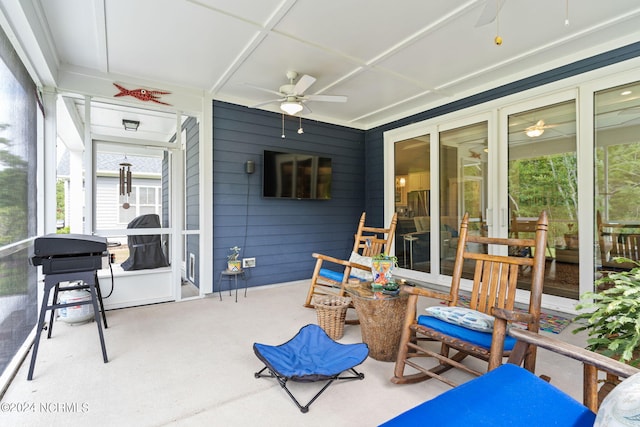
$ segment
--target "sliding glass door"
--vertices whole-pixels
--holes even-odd
[[[506,189],[508,196],[508,234],[513,237],[532,237],[535,230],[535,223],[541,211],[546,210],[550,220],[546,253],[547,258],[545,288],[547,294],[577,299],[579,294],[578,196],[576,130],[576,104],[574,99],[508,115],[508,185]],[[531,255],[526,247],[522,255]],[[523,272],[525,280],[528,272]]]
[[[385,197],[388,216],[391,205],[401,218],[396,246],[403,274],[411,278],[445,286],[449,284],[460,221],[465,212],[469,212],[471,231],[480,235],[526,237],[533,236],[536,221],[542,210],[547,211],[549,218],[548,244],[545,249],[545,306],[563,311],[572,311],[580,295],[593,289],[594,279],[611,270],[628,269],[637,265],[631,262],[617,263],[617,256],[640,262],[640,188],[637,176],[640,154],[640,85],[635,73],[627,72],[610,78],[523,100],[517,103],[499,100],[472,114],[466,111],[434,118],[385,133],[385,157],[393,166],[394,175],[385,172],[385,182],[396,197],[393,204]],[[529,272],[523,271],[520,294],[527,291],[526,279]],[[531,248],[520,249],[519,256],[532,256]],[[491,247],[478,247],[471,250],[492,251]],[[418,196],[409,196],[414,190]]]
[[[638,173],[640,161],[640,88],[640,81],[599,91],[594,94],[594,131],[595,194],[594,215],[596,219],[596,243],[598,249],[595,254],[596,275],[600,270],[607,271],[633,268],[637,265],[628,262],[620,263],[616,261],[615,257],[625,257],[635,261],[640,261],[640,191]]]
[[[433,279],[451,274],[458,241],[459,226],[465,212],[470,213],[470,228],[472,233],[487,234],[488,230],[485,214],[488,209],[491,191],[489,144],[490,124],[489,115],[482,115],[462,121],[451,122],[438,127],[409,130],[396,136],[389,134],[385,143],[388,155],[393,158],[394,210],[398,215],[398,224],[395,247],[400,266],[410,275],[425,273]],[[485,247],[479,245],[471,250],[486,251]]]
[[[395,142],[393,146],[395,162],[394,169],[395,196],[394,203],[395,210],[398,214],[398,224],[396,230],[396,254],[402,267],[417,271],[426,272],[431,272],[430,251],[431,244],[430,223],[430,197],[431,191],[430,168],[430,135],[427,134]]]
[[[489,158],[488,133],[488,121],[481,121],[466,125],[459,125],[439,132],[439,194],[439,231],[438,235],[440,268],[441,275],[451,275],[457,246],[459,225],[465,212],[469,214],[469,232],[473,234],[486,235],[487,229],[484,214],[489,196],[488,183]],[[467,249],[477,252],[486,252],[487,248],[482,244]],[[470,278],[473,272],[464,270],[463,277]]]

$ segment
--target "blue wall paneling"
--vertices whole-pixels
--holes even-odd
[[[285,139],[282,138],[282,115],[221,102],[214,101],[213,114],[213,163],[214,219],[213,266],[215,278],[226,266],[226,257],[231,247],[236,245],[242,247],[240,258],[255,257],[257,266],[248,270],[249,287],[311,278],[315,260],[310,254],[317,252],[341,258],[349,257],[357,224],[365,205],[365,161],[364,131],[302,119],[304,134],[297,134],[299,122],[297,117],[285,117]],[[294,200],[262,198],[262,175],[263,153],[265,149],[319,154],[332,159],[332,200]],[[245,174],[245,163],[249,160],[255,161],[255,173]]]

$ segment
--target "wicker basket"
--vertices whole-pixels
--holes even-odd
[[[343,337],[346,314],[348,308],[351,302],[351,298],[347,297],[333,296],[316,296],[313,303],[316,309],[318,324],[333,340],[337,340]]]

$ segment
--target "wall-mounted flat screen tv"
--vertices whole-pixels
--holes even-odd
[[[332,171],[331,158],[311,154],[265,150],[263,165],[263,197],[270,198],[303,199],[317,199],[324,200],[331,199]]]

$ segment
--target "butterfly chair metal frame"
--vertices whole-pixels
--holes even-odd
[[[509,315],[509,322],[525,322],[529,331],[538,332],[545,263],[545,251],[547,236],[548,221],[546,212],[542,212],[538,220],[534,238],[495,238],[470,235],[468,228],[469,213],[464,215],[460,228],[460,237],[456,255],[450,292],[444,293],[422,288],[405,286],[404,290],[410,294],[407,311],[393,377],[391,381],[398,384],[419,382],[431,378],[435,378],[453,387],[458,385],[440,374],[455,367],[477,376],[483,374],[461,363],[466,356],[472,356],[488,362],[488,371],[501,365],[502,354],[507,358],[512,351],[494,351],[505,339],[505,331],[482,332],[488,344],[473,343],[442,332],[437,325],[431,327],[420,324],[421,320],[429,324],[428,316],[417,317],[418,298],[422,296],[439,299],[452,307],[458,304],[463,267],[475,264],[470,304],[471,309],[491,315],[493,309],[501,309]],[[478,253],[469,251],[469,243],[484,245],[502,246],[533,247],[533,257],[524,257]],[[529,301],[527,311],[514,311],[516,291],[519,275],[525,267],[531,267]],[[533,372],[535,368],[536,348],[531,346],[523,357],[525,368]],[[419,358],[435,358],[438,363],[430,368],[416,362]],[[439,352],[422,345],[424,341],[435,341],[441,343]],[[418,373],[404,374],[407,367],[415,369]]]
[[[370,272],[372,267],[347,260],[343,260],[333,257],[313,252],[312,256],[317,259],[310,286],[304,305],[313,309],[312,299],[314,295],[331,295],[344,296],[346,291],[344,287],[352,273],[352,269],[358,269]],[[389,253],[394,239],[397,222],[397,213],[394,213],[388,228],[365,226],[366,211],[361,216],[355,237],[352,251],[363,257],[371,257],[383,253]],[[342,266],[343,270],[341,273],[325,267],[326,263]]]
[[[359,365],[367,358],[369,353],[368,347],[365,343],[341,344],[330,338],[322,328],[314,324],[305,325],[291,340],[283,344],[275,346],[257,343],[253,346],[255,354],[266,366],[254,374],[255,378],[276,378],[278,382],[302,413],[307,413],[311,404],[336,380],[362,380],[366,376],[356,370],[355,366]],[[322,388],[303,406],[287,387],[288,380],[296,382],[307,382],[326,381]]]

